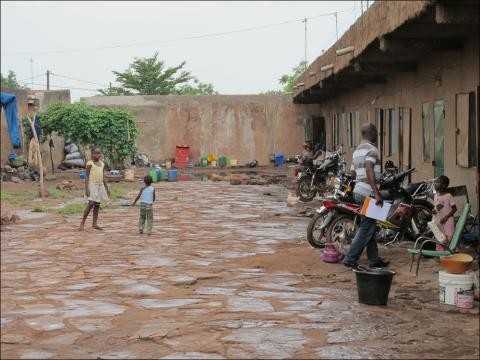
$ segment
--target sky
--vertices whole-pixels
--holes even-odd
[[[97,89],[117,85],[113,71],[125,71],[135,58],[152,57],[156,51],[167,68],[186,61],[185,69],[202,82],[211,84],[221,94],[252,94],[281,89],[278,79],[284,74],[291,74],[294,67],[305,58],[305,47],[309,64],[336,42],[337,36],[335,17],[332,13],[337,12],[339,38],[353,24],[366,6],[366,1],[195,1],[152,1],[140,2],[118,1],[92,2],[70,1],[19,2],[1,0],[1,72],[4,76],[12,69],[21,83],[30,87],[33,79],[33,89],[46,89],[46,70],[53,74],[50,79],[51,89],[70,88],[73,102],[85,97],[98,95]],[[307,18],[306,47],[304,18]]]

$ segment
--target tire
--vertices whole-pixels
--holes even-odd
[[[313,200],[316,194],[316,190],[314,189],[312,190],[310,186],[312,180],[312,176],[302,176],[296,185],[296,194],[299,199],[303,202],[309,202]]]
[[[325,238],[327,243],[332,243],[336,245],[338,251],[345,255],[347,254],[351,243],[355,233],[357,229],[353,229],[354,221],[353,216],[342,214],[334,219],[327,229]]]
[[[328,214],[328,211],[321,213],[316,213],[311,219],[308,225],[307,230],[307,239],[309,243],[312,247],[319,248],[324,248],[326,239],[325,237],[326,229],[320,230],[318,228],[323,222],[326,218]]]

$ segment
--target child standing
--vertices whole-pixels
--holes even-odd
[[[145,175],[144,180],[145,186],[141,190],[132,204],[133,207],[137,202],[140,198],[140,205],[139,228],[139,233],[142,234],[144,230],[145,220],[147,221],[147,235],[151,235],[153,223],[153,203],[155,200],[155,188],[151,185],[153,180],[150,175]]]
[[[94,148],[92,152],[92,160],[87,161],[86,168],[85,194],[89,202],[85,209],[79,229],[80,231],[84,231],[84,226],[91,209],[93,208],[93,228],[99,230],[104,230],[97,224],[100,205],[101,201],[108,201],[110,194],[104,175],[104,163],[101,161],[102,155],[100,148]]]
[[[453,235],[455,225],[454,222],[454,215],[457,210],[457,208],[452,195],[446,191],[449,185],[449,178],[442,175],[437,178],[434,183],[434,187],[436,191],[434,198],[434,208],[433,212],[434,216],[434,220],[441,228],[447,239],[445,245],[448,245]],[[437,244],[435,249],[439,251],[445,250],[445,246]]]

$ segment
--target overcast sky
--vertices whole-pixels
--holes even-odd
[[[46,70],[58,75],[51,76],[51,88],[57,90],[59,86],[71,88],[72,100],[97,95],[95,89],[107,87],[110,81],[115,86],[112,70],[123,71],[137,57],[150,57],[158,50],[160,59],[165,61],[166,66],[174,66],[186,60],[185,68],[202,82],[211,83],[220,94],[257,94],[263,91],[281,88],[277,79],[283,74],[289,73],[305,57],[305,24],[300,20],[307,17],[307,60],[311,62],[336,41],[335,17],[331,15],[320,16],[338,11],[338,31],[340,37],[361,14],[361,1],[314,1],[298,2],[280,1],[232,2],[228,1],[160,2],[23,2],[1,1],[1,72],[5,77],[9,69],[15,72],[18,80],[31,86],[31,71],[33,58],[34,89],[46,89]],[[220,35],[218,34],[257,27],[257,29]],[[114,48],[94,49],[111,46],[119,46]]]

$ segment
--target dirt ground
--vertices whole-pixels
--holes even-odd
[[[16,211],[22,220],[1,228],[1,358],[193,358],[197,359],[248,358],[479,358],[479,331],[478,302],[469,310],[438,304],[438,259],[424,259],[418,278],[408,271],[409,257],[405,248],[413,244],[405,243],[380,248],[381,255],[391,261],[391,269],[396,271],[387,306],[370,306],[358,303],[355,274],[340,264],[326,264],[321,259],[321,250],[311,248],[306,239],[307,215],[319,202],[289,206],[286,201],[291,188],[291,168],[256,168],[256,176],[276,180],[274,185],[232,185],[225,181],[206,181],[217,170],[190,170],[182,172],[181,180],[197,180],[155,183],[157,199],[154,205],[154,224],[152,236],[140,235],[137,228],[138,208],[119,205],[121,200],[135,198],[141,182],[112,184],[112,188],[122,188],[126,195],[113,201],[100,215],[101,231],[92,229],[90,216],[85,232],[77,232],[81,214],[61,215],[57,208],[69,203],[81,203],[81,190],[41,201],[34,199],[3,195],[35,192],[36,183],[2,183],[2,214]],[[47,181],[47,187],[53,187],[63,179],[78,179],[78,172],[57,174],[57,179]],[[39,203],[49,211],[31,212]]]

